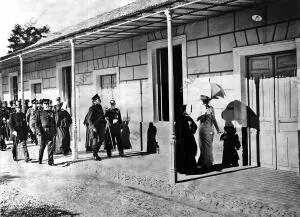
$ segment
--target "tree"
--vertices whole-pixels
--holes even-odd
[[[11,53],[15,51],[19,50],[36,43],[38,41],[42,38],[46,37],[46,34],[50,32],[50,28],[47,25],[40,28],[35,27],[31,25],[30,26],[26,26],[24,27],[17,23],[11,33],[10,38],[8,38],[9,44],[8,48],[9,48],[8,54],[9,53]]]

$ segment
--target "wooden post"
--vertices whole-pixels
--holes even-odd
[[[175,122],[174,101],[174,85],[173,64],[173,53],[172,32],[172,17],[170,9],[165,10],[165,12],[167,19],[167,26],[168,48],[168,71],[169,93],[169,130],[170,136],[169,140],[170,146],[170,166],[169,181],[171,184],[175,184],[177,180],[176,165],[176,143],[175,126]]]
[[[75,49],[74,40],[72,39],[70,39],[71,49],[71,69],[72,87],[72,120],[73,130],[72,134],[73,146],[72,154],[73,160],[79,159],[78,158],[78,152],[77,135],[77,131],[76,108],[76,97],[75,72]]]
[[[22,110],[20,110],[24,113],[25,112],[24,103],[24,78],[23,73],[24,75],[23,68],[23,59],[21,55],[19,55],[20,63],[20,75],[21,91],[21,102]]]

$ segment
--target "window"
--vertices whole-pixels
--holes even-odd
[[[41,94],[41,83],[35,83],[37,84],[33,84],[33,90],[34,94]]]
[[[101,76],[101,88],[104,89],[112,89],[116,88],[116,75],[114,74],[112,75],[105,75]]]

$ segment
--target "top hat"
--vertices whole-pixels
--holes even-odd
[[[97,94],[95,94],[92,98],[93,102],[94,101],[97,99],[101,100],[100,99],[100,96]]]

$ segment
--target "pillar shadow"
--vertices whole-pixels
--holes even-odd
[[[252,169],[258,168],[258,166],[248,166],[246,167],[238,167],[231,170],[225,170],[227,171],[221,170],[215,170],[208,172],[199,172],[198,174],[194,174],[196,177],[184,179],[182,180],[177,180],[177,183],[182,183],[190,181],[192,181],[204,178],[216,176],[232,173],[234,173],[240,171]]]

